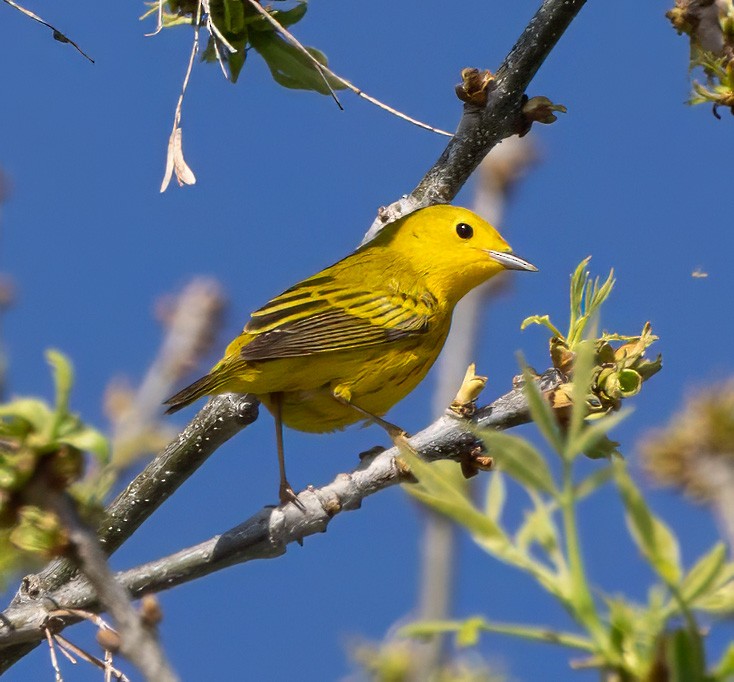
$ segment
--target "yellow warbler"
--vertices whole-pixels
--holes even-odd
[[[281,477],[280,496],[282,503],[295,497],[286,479],[282,443],[282,424],[307,432],[327,432],[367,418],[384,426],[394,439],[401,430],[379,418],[418,385],[435,361],[448,334],[454,305],[470,290],[505,269],[536,271],[534,266],[511,253],[511,249],[494,228],[470,210],[448,205],[437,205],[418,210],[385,227],[374,239],[333,265],[291,287],[252,314],[242,333],[229,344],[222,359],[204,376],[166,401],[171,413],[206,395],[228,392],[254,393],[275,416]]]

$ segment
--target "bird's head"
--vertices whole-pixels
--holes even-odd
[[[391,247],[410,262],[417,275],[425,278],[427,282],[454,303],[475,287],[495,275],[505,270],[538,271],[535,266],[513,254],[511,248],[494,227],[469,209],[448,205],[434,205],[414,212],[396,222],[389,239]]]

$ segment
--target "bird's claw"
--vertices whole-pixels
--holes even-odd
[[[284,480],[279,487],[279,495],[280,505],[284,506],[292,502],[300,511],[305,512],[305,507],[296,494],[288,482]]]

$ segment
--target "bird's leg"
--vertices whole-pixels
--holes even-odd
[[[298,500],[296,494],[288,482],[286,477],[284,451],[282,413],[282,393],[271,393],[272,402],[274,409],[274,415],[276,430],[276,443],[279,466],[280,477],[279,494],[280,503],[285,504],[292,502],[301,509],[305,508]]]
[[[340,403],[351,408],[377,424],[385,430],[396,447],[401,450],[405,448],[415,455],[415,452],[408,442],[409,435],[402,428],[371,413],[352,402],[351,397],[351,392],[347,389],[343,387],[336,387],[332,392],[333,397]]]

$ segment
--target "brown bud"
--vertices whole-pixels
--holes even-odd
[[[153,594],[146,594],[141,600],[141,616],[144,623],[151,628],[155,628],[163,619],[163,613],[158,600]]]
[[[482,107],[486,106],[488,98],[488,93],[493,82],[494,78],[489,70],[481,71],[475,68],[466,68],[461,71],[462,82],[456,86],[455,90],[458,98],[466,103]]]
[[[107,628],[103,628],[97,631],[96,637],[97,643],[105,650],[116,654],[119,650],[121,645],[121,640],[119,634],[114,630]]]

